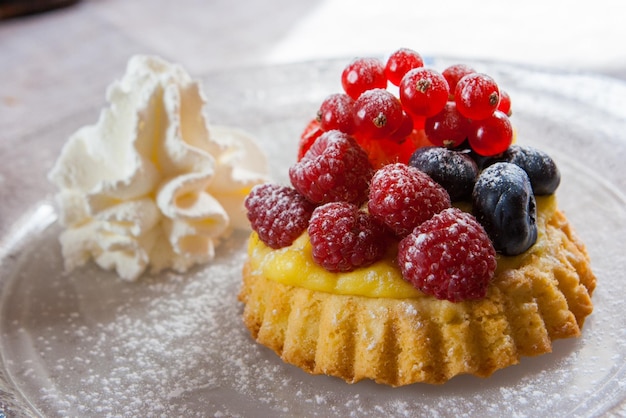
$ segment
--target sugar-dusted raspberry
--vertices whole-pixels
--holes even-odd
[[[247,212],[247,216],[251,224],[252,229],[258,233],[260,240],[270,247],[276,249],[291,245],[293,241],[305,231],[315,206],[294,189],[290,187],[267,183],[254,187],[244,201]]]
[[[400,237],[407,235],[417,226],[442,210],[450,207],[451,203],[449,195],[446,190],[425,173],[415,168],[402,163],[395,163],[384,166],[374,174],[370,186],[368,209],[373,216],[385,224]]]
[[[495,250],[484,229],[474,216],[457,208],[450,208],[441,212],[419,226],[410,234],[400,241],[398,248],[398,264],[405,279],[421,291],[437,298],[456,302],[467,300],[485,298],[488,286],[494,275],[496,265]]]
[[[359,209],[356,205],[345,202],[331,202],[316,208],[311,217],[308,231],[313,250],[312,254],[315,261],[327,270],[333,272],[350,271],[356,268],[369,265],[383,257],[386,251],[388,234],[387,229],[367,213]]]
[[[368,187],[373,171],[367,154],[351,136],[336,130],[331,130],[321,135],[312,145],[300,161],[290,167],[289,174],[292,186],[313,203],[320,204],[336,201],[343,201],[360,204],[367,199]]]

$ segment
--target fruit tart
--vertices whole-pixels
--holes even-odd
[[[426,67],[418,52],[401,48],[384,61],[373,58],[354,59],[341,74],[343,92],[329,95],[302,134],[296,162],[289,168],[290,185],[265,184],[255,187],[244,201],[252,228],[239,298],[244,304],[243,319],[253,338],[277,353],[285,361],[310,373],[332,375],[351,383],[367,378],[393,387],[421,382],[440,384],[462,373],[488,377],[495,371],[519,363],[521,357],[550,353],[554,340],[579,336],[586,317],[593,311],[591,297],[596,281],[584,246],[557,205],[555,194],[561,176],[555,161],[543,151],[517,143],[511,121],[511,99],[490,76],[463,65],[453,65],[440,72]]]

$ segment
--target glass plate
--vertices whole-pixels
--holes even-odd
[[[220,247],[214,263],[182,275],[166,273],[128,284],[90,264],[69,274],[63,271],[52,188],[45,177],[67,136],[83,124],[96,122],[98,109],[92,108],[43,131],[25,134],[17,144],[0,145],[5,162],[0,183],[0,409],[14,416],[207,416],[442,416],[595,416],[626,411],[626,306],[623,302],[626,239],[626,85],[615,80],[591,75],[550,72],[491,62],[469,62],[478,70],[492,74],[513,98],[515,124],[520,142],[541,147],[557,160],[564,178],[558,193],[560,205],[588,247],[598,279],[594,312],[587,320],[581,338],[555,342],[553,353],[526,359],[485,379],[462,375],[441,386],[418,384],[394,389],[367,381],[351,385],[334,378],[309,375],[281,361],[274,353],[252,341],[241,320],[242,307],[237,298],[247,235],[235,234]],[[239,126],[255,134],[269,155],[275,180],[287,182],[287,168],[294,160],[300,132],[326,95],[340,90],[339,75],[346,59],[220,72],[203,77],[209,115],[214,123]],[[441,70],[456,60],[434,59],[429,64]]]

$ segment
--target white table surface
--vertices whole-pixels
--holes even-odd
[[[76,5],[42,14],[0,21],[0,140],[10,140],[72,114],[90,104],[104,103],[105,86],[123,73],[127,59],[137,53],[156,54],[180,63],[194,76],[216,69],[359,55],[387,54],[400,47],[410,47],[424,54],[510,61],[531,65],[596,72],[626,79],[626,48],[621,47],[626,34],[623,18],[626,3],[620,0],[599,0],[588,2],[526,0],[514,2],[449,0],[445,1],[387,0],[383,1],[337,0],[176,0],[84,0]]]

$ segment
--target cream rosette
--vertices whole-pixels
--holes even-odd
[[[60,211],[60,221],[66,228],[60,236],[66,267],[70,270],[92,259],[103,268],[116,271],[124,280],[136,280],[149,266],[154,273],[169,267],[182,273],[194,265],[207,262],[214,258],[216,244],[233,228],[247,228],[243,200],[253,186],[268,180],[267,163],[263,153],[251,138],[241,131],[224,127],[210,126],[204,111],[205,102],[199,82],[192,80],[182,67],[168,63],[157,57],[136,56],[129,61],[125,76],[110,86],[107,92],[108,107],[102,111],[97,124],[83,127],[70,137],[49,175],[50,179],[60,190],[56,197]]]

